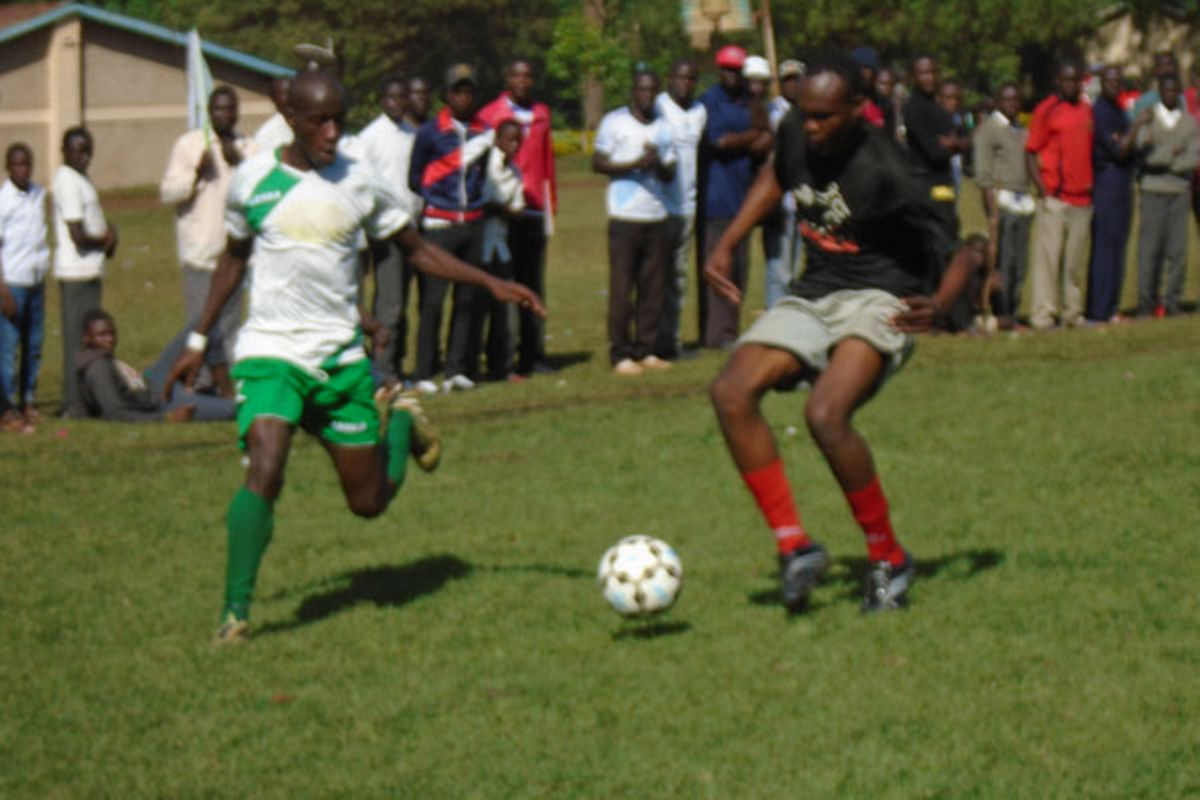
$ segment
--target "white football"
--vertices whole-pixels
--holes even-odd
[[[643,535],[625,537],[607,550],[600,561],[598,569],[598,578],[604,597],[617,612],[627,616],[637,616],[666,610],[675,602],[682,584],[683,571],[681,561],[671,546],[660,540]]]

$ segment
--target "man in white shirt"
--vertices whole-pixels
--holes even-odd
[[[100,205],[98,195],[86,173],[93,155],[93,140],[89,131],[80,125],[69,129],[63,134],[62,147],[63,163],[53,177],[51,188],[53,198],[56,247],[54,257],[54,273],[59,282],[62,312],[63,356],[63,410],[70,408],[77,389],[75,358],[82,340],[84,314],[101,306],[101,282],[105,260],[114,254],[117,244],[116,229],[106,220]]]
[[[183,277],[184,325],[191,324],[200,314],[220,255],[226,244],[224,225],[225,202],[233,170],[254,148],[253,142],[235,132],[238,116],[238,97],[230,86],[220,86],[213,90],[208,103],[211,131],[196,129],[183,134],[174,145],[160,187],[161,202],[176,206],[177,249]],[[217,323],[227,363],[231,363],[235,336],[242,314],[242,293],[239,287],[222,312]]]
[[[778,209],[762,221],[762,230],[765,266],[765,307],[769,309],[780,299],[787,294],[789,284],[796,275],[803,253],[804,241],[796,236],[796,208],[795,199],[791,193],[785,193]],[[799,90],[805,66],[799,61],[788,59],[781,64],[778,72],[781,94],[768,104],[768,120],[773,135],[783,118],[798,100]]]
[[[44,278],[49,265],[49,251],[46,243],[45,190],[31,180],[33,161],[32,151],[25,143],[15,143],[7,149],[5,162],[9,177],[0,189],[0,394],[0,408],[5,412],[0,427],[24,429],[36,423],[38,416],[34,405],[36,385],[40,364],[44,325]],[[20,371],[16,370],[18,351],[21,355]]]
[[[319,438],[330,456],[351,512],[369,518],[382,514],[402,485],[410,453],[425,471],[436,468],[442,446],[414,398],[396,393],[373,399],[374,384],[363,343],[364,332],[373,332],[372,320],[360,318],[357,302],[359,234],[381,241],[394,237],[417,270],[479,285],[500,299],[545,313],[537,295],[518,285],[493,278],[422,239],[396,197],[366,164],[338,151],[346,113],[345,92],[337,78],[311,70],[293,80],[288,100],[288,119],[295,133],[293,144],[248,158],[233,175],[226,220],[230,243],[220,260],[204,310],[188,340],[188,347],[162,384],[169,387],[182,377],[189,386],[201,364],[208,335],[228,297],[250,268],[249,315],[236,343],[239,439],[249,458],[244,486],[237,492],[227,512],[228,552],[225,597],[216,644],[235,644],[248,638],[249,607],[258,569],[274,528],[273,506],[282,489],[288,453],[297,426]]]
[[[287,77],[278,77],[272,80],[269,93],[277,111],[263,123],[256,131],[253,138],[256,151],[272,150],[291,142],[293,134],[291,129],[288,125],[284,113],[291,79]]]
[[[670,360],[677,358],[683,353],[680,325],[681,312],[687,288],[690,255],[694,233],[697,189],[696,178],[698,149],[707,117],[707,110],[695,98],[695,90],[698,79],[698,67],[692,59],[680,59],[673,64],[668,80],[667,91],[658,94],[655,107],[658,114],[669,126],[678,161],[673,181],[668,185],[665,197],[669,217],[667,234],[672,272],[667,275],[662,313],[655,350],[657,356]]]
[[[602,120],[595,137],[593,170],[611,177],[607,194],[610,276],[608,322],[611,361],[616,375],[636,376],[648,369],[669,368],[671,363],[653,354],[662,311],[664,288],[670,268],[667,232],[666,186],[674,179],[677,158],[669,125],[655,114],[654,103],[660,85],[657,75],[647,71],[636,72],[630,105],[609,112]],[[630,292],[636,293],[636,300],[631,303]],[[630,321],[634,321],[634,332],[630,333]]]
[[[414,219],[418,217],[421,206],[420,198],[409,188],[409,170],[416,128],[406,121],[408,89],[404,79],[394,76],[383,79],[378,96],[381,112],[357,137],[360,154],[402,202],[405,211]],[[373,309],[374,316],[386,334],[377,340],[374,355],[374,364],[379,377],[387,388],[396,384],[401,380],[401,369],[406,350],[407,328],[406,308],[415,272],[404,260],[398,246],[393,241],[375,243],[373,256],[375,261],[375,295]]]

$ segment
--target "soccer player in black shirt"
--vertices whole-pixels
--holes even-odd
[[[860,70],[848,57],[834,52],[812,62],[798,104],[780,124],[773,159],[760,172],[738,214],[710,254],[704,274],[711,287],[736,304],[742,295],[728,276],[734,247],[788,190],[796,198],[800,231],[807,243],[807,270],[791,286],[791,293],[768,311],[744,335],[709,391],[731,456],[774,534],[780,561],[783,602],[791,612],[799,611],[830,562],[824,547],[808,537],[800,521],[772,433],[760,410],[761,397],[771,388],[792,388],[804,380],[813,386],[804,411],[808,428],[834,474],[864,532],[871,562],[864,611],[901,608],[915,572],[913,559],[897,541],[867,443],[851,425],[851,416],[901,366],[913,348],[911,334],[928,330],[960,294],[970,271],[965,252],[955,252],[928,191],[928,181],[893,140],[864,124],[861,113],[864,95]]]

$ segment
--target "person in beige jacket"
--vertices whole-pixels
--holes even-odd
[[[224,221],[225,203],[234,167],[256,150],[253,143],[235,131],[238,118],[238,97],[230,86],[219,86],[211,92],[208,107],[212,130],[196,129],[183,134],[174,145],[160,187],[162,203],[176,206],[177,250],[183,276],[184,320],[187,325],[200,316],[218,259],[226,244]],[[225,346],[227,363],[231,362],[236,333],[242,317],[242,297],[240,287],[226,304],[217,323]]]

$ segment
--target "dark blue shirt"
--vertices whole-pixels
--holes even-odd
[[[730,133],[743,133],[752,129],[749,105],[746,96],[735,98],[719,85],[715,85],[701,95],[699,101],[706,108],[707,120],[699,154],[698,179],[701,184],[698,213],[705,219],[722,219],[733,218],[741,207],[753,178],[755,161],[747,150],[718,151],[715,143],[724,135]]]
[[[1123,137],[1130,127],[1130,122],[1125,112],[1115,103],[1101,94],[1092,107],[1094,132],[1093,152],[1093,165],[1095,173],[1110,167],[1131,171],[1133,163],[1132,151],[1121,158],[1114,136]]]

